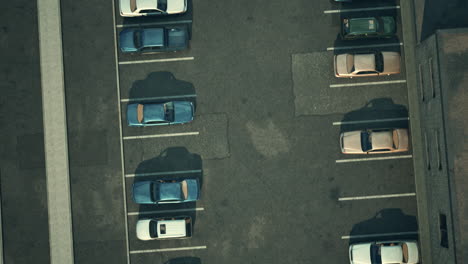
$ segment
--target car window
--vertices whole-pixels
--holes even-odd
[[[371,260],[373,264],[381,264],[382,262],[381,257],[381,253],[380,249],[381,249],[380,245],[373,244],[372,246],[371,244],[371,253],[370,251],[371,256]]]
[[[362,131],[361,134],[361,147],[364,152],[368,151],[372,149],[371,138],[368,132],[366,131]]]
[[[135,31],[133,38],[134,36],[134,44],[136,48],[140,48],[141,46],[141,31],[137,30],[138,31]]]
[[[157,9],[158,9],[165,12],[167,9],[167,0],[158,0],[157,5]]]
[[[158,11],[155,10],[140,10],[139,13],[146,14],[150,13],[154,13]]]
[[[132,12],[135,12],[137,8],[136,5],[136,0],[130,0],[130,8]]]
[[[348,73],[350,73],[354,71],[354,55],[350,54],[348,54],[346,58],[346,61]]]
[[[174,120],[175,115],[174,114],[174,106],[172,102],[167,102],[169,103],[164,104],[165,115],[165,119],[169,122],[173,122]]]
[[[359,75],[370,74],[375,74],[378,72],[374,71],[362,71],[360,72],[355,73]]]
[[[368,152],[382,152],[391,151],[391,149],[379,149],[377,150],[372,150]]]
[[[146,121],[143,123],[148,124],[162,124],[167,122],[164,121]]]

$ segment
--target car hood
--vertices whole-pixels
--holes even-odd
[[[152,204],[153,202],[151,195],[152,193],[151,188],[152,186],[152,182],[146,181],[142,182],[137,182],[133,184],[133,199],[135,203],[142,204]]]
[[[393,138],[392,131],[380,131],[378,132],[372,132],[371,135],[372,149],[393,149]]]
[[[141,219],[143,220],[139,220],[136,225],[136,234],[138,239],[143,240],[151,240],[150,229],[151,219]]]
[[[128,125],[140,125],[142,124],[138,122],[137,112],[138,104],[130,104],[128,105],[127,106],[127,119]]]
[[[419,253],[417,244],[414,242],[405,242],[408,247],[408,263],[414,264],[412,263],[418,263],[419,261]]]
[[[400,54],[397,52],[382,52],[384,69],[382,73],[385,74],[395,74],[400,73]]]
[[[336,55],[335,60],[335,75],[347,75],[349,74],[347,68],[347,58],[348,54],[339,54],[341,55]]]
[[[136,51],[138,50],[134,42],[134,34],[135,30],[131,29],[127,29],[122,31],[119,33],[119,43],[121,51],[125,52],[129,52]]]
[[[131,10],[130,1],[132,0],[120,0],[119,2],[120,10],[120,14],[123,16],[134,16],[134,15]]]
[[[189,122],[193,120],[194,108],[192,103],[191,102],[181,101],[175,101],[174,104],[174,123],[185,123]]]
[[[168,0],[167,3],[167,8],[166,12],[169,14],[173,14],[182,13],[186,12],[187,8],[187,5],[186,0]]]
[[[393,17],[389,16],[383,16],[385,17],[381,17],[383,24],[383,30],[385,34],[394,34],[396,31],[395,21]]]
[[[349,132],[345,132],[341,135],[342,139],[342,152],[345,153],[363,153],[362,149],[361,140],[361,131],[353,131]]]
[[[370,247],[371,249],[371,244],[358,244],[356,245],[352,245],[350,251],[351,251],[352,261],[353,264],[371,264],[371,254]]]

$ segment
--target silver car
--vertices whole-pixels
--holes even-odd
[[[133,17],[155,15],[163,15],[178,14],[183,13],[187,11],[187,0],[119,0],[120,8],[120,12],[121,16],[126,17]]]
[[[396,74],[400,73],[400,54],[397,52],[376,52],[374,53],[351,53],[335,55],[334,62],[334,71],[336,77],[347,77],[345,78],[374,76]]]
[[[389,264],[415,264],[419,263],[419,253],[417,243],[414,241],[386,241],[384,242],[376,242],[368,243],[354,244],[349,247],[349,256],[351,264],[370,264],[374,263]]]
[[[408,129],[375,129],[371,130],[368,130],[364,130],[345,132],[340,134],[340,142],[341,152],[345,154],[379,154],[408,151]]]

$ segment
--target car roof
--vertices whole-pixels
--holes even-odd
[[[163,182],[159,184],[159,200],[161,201],[176,200],[183,200],[183,194],[180,182]]]
[[[153,10],[157,8],[157,0],[136,0],[136,6],[138,10],[149,10],[149,9]]]
[[[375,54],[355,54],[354,57],[354,66],[356,71],[375,71],[376,69],[376,65]]]
[[[370,17],[368,18],[355,18],[349,19],[350,31],[352,33],[370,33],[377,32],[378,30],[378,22],[376,18]]]
[[[144,104],[143,112],[144,118],[144,122],[157,122],[166,121],[165,118],[164,104]]]
[[[386,263],[390,264],[397,263],[401,263],[403,260],[403,253],[401,245],[393,245],[389,246],[385,245],[381,245],[381,256],[382,264],[386,264]]]
[[[175,219],[173,220],[159,220],[157,223],[157,232],[158,238],[168,238],[181,237],[185,237],[186,235],[186,224],[185,219]]]
[[[141,36],[142,46],[145,47],[163,47],[164,45],[165,34],[164,33],[164,28],[143,28],[141,32]]]
[[[393,149],[393,135],[392,131],[388,130],[384,131],[377,131],[379,132],[372,131],[371,136],[372,148],[373,150],[384,149]]]

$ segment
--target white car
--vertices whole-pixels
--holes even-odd
[[[340,142],[341,152],[344,154],[381,154],[408,151],[409,147],[408,138],[408,130],[399,128],[389,129],[373,129],[343,132],[340,136]]]
[[[186,238],[191,237],[191,229],[192,222],[190,217],[176,217],[174,218],[145,219],[139,219],[136,225],[136,234],[138,239],[146,241],[148,240],[165,239],[169,239]]]
[[[354,244],[349,247],[349,256],[351,264],[372,264],[376,263],[387,264],[415,264],[419,263],[419,255],[417,243],[414,241],[389,241],[387,242],[374,242],[370,243]]]
[[[397,74],[400,73],[400,54],[397,52],[377,52],[373,53],[352,53],[335,55],[334,64],[335,77],[345,77],[349,78],[356,77],[362,77]]]
[[[183,13],[187,11],[187,0],[119,0],[120,8],[120,12],[121,16],[126,17],[133,17],[155,15],[162,15],[179,14]]]

